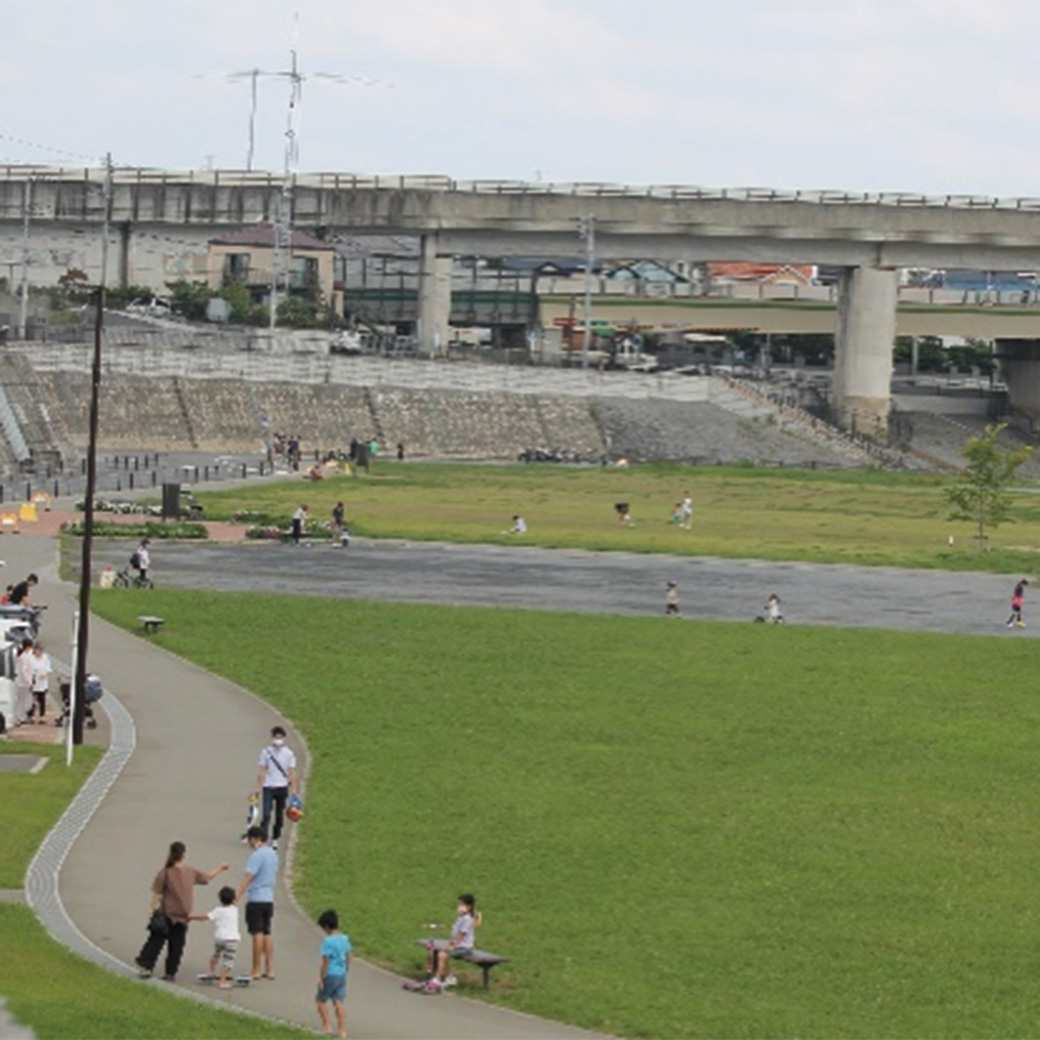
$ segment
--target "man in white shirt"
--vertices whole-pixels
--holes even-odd
[[[286,732],[282,726],[275,726],[271,732],[271,742],[261,753],[259,760],[259,770],[257,786],[262,796],[262,817],[260,825],[265,843],[270,833],[273,848],[277,849],[283,826],[285,808],[289,798],[297,793],[297,762],[295,754],[285,743]],[[269,830],[273,810],[274,816],[273,832]]]

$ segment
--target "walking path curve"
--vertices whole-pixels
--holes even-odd
[[[188,843],[188,861],[205,869],[230,861],[232,884],[242,876],[246,855],[238,836],[243,828],[246,796],[255,778],[257,757],[272,724],[286,721],[251,693],[149,643],[95,618],[91,623],[90,662],[132,717],[136,728],[136,748],[63,861],[49,865],[59,876],[60,901],[86,942],[79,948],[97,947],[96,961],[129,967],[144,938],[149,885],[172,840]],[[402,991],[399,977],[359,961],[352,972],[348,1011],[351,1036],[377,1038],[559,1038],[591,1036],[583,1031],[453,995],[427,998]],[[276,895],[276,980],[229,992],[205,991],[215,999],[313,1028],[318,1023],[313,1001],[321,933],[294,904],[283,880],[291,870],[291,852]],[[2,545],[10,576],[35,570],[42,579],[36,600],[50,604],[43,633],[54,656],[66,659],[73,614],[72,588],[57,580],[56,542],[52,538],[24,536]],[[191,928],[179,988],[195,990],[190,980],[205,967],[211,948],[211,928],[197,924]],[[214,888],[197,890],[197,909],[208,909],[216,895]],[[306,751],[299,733],[287,729],[306,769]],[[348,922],[351,908],[339,907]]]

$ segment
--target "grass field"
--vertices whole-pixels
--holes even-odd
[[[180,1040],[186,1038],[233,1038],[257,1040],[313,1036],[309,1032],[218,1009],[164,993],[160,988],[121,978],[74,955],[48,936],[28,907],[0,904],[0,994],[6,999],[9,1010],[21,1024],[30,1026],[38,1040]]]
[[[115,975],[72,954],[49,936],[28,907],[0,903],[0,994],[19,1023],[31,1027],[38,1040],[114,1040],[196,1038],[257,1038],[304,1037],[306,1032],[198,1004]],[[52,760],[38,775],[0,773],[0,797],[3,801],[3,840],[0,844],[0,888],[22,888],[25,871],[37,847],[97,764],[101,751],[90,746],[77,749],[72,769],[64,766],[64,749],[51,745],[7,744],[3,753],[47,756]]]
[[[239,510],[254,510],[287,520],[300,501],[308,503],[316,520],[327,521],[337,499],[344,499],[351,530],[360,535],[469,542],[524,543],[552,547],[622,550],[730,557],[1012,572],[1033,570],[1040,547],[1040,496],[1024,493],[1017,497],[1016,522],[994,531],[991,552],[979,553],[971,543],[971,525],[947,520],[949,512],[942,490],[948,478],[867,471],[841,473],[732,467],[635,466],[628,469],[443,464],[402,464],[380,461],[369,476],[338,478],[315,484],[293,481],[253,484],[200,496],[211,519],[226,519]],[[669,525],[674,505],[688,487],[696,503],[692,531]],[[613,507],[618,500],[630,502],[636,527],[619,526]],[[505,533],[515,512],[526,517],[529,533],[519,539]]]
[[[1036,791],[1040,785],[1040,704],[1035,695],[1035,649],[1031,643],[959,637],[411,606],[157,590],[96,595],[98,612],[133,629],[143,602],[168,620],[157,641],[257,691],[304,729],[315,766],[301,838],[299,895],[309,912],[336,904],[363,955],[409,969],[418,965],[414,940],[423,921],[450,919],[457,892],[474,889],[487,916],[479,944],[513,958],[497,970],[493,998],[511,1007],[639,1037],[1020,1037],[1036,1035],[1038,948]],[[286,682],[304,661],[307,682]]]
[[[3,801],[3,840],[0,844],[0,888],[22,888],[26,870],[37,848],[95,767],[101,756],[100,748],[88,746],[77,748],[72,768],[65,768],[65,747],[47,744],[9,743],[3,746],[3,754],[23,754],[47,758],[51,761],[38,774],[0,773],[0,795]]]

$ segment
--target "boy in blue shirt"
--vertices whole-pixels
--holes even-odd
[[[327,910],[319,918],[317,923],[326,934],[320,947],[321,961],[316,1001],[324,1033],[331,1035],[327,1004],[330,1000],[335,1008],[339,1038],[347,1037],[344,1005],[347,989],[347,977],[350,964],[352,947],[348,936],[340,932],[338,916],[335,910]]]
[[[236,903],[246,893],[245,917],[248,931],[252,939],[252,978],[256,980],[261,978],[274,979],[274,947],[271,932],[274,909],[274,891],[279,865],[277,853],[266,843],[262,826],[251,826],[247,832],[247,839],[252,851],[246,864],[245,875],[236,893]]]

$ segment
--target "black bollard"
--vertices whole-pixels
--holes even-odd
[[[242,477],[244,480],[247,476],[247,466],[244,462],[242,465]]]
[[[139,467],[139,457],[135,455],[134,460],[134,472],[138,471]]]
[[[151,472],[151,484],[154,488],[157,484],[157,471],[153,469]]]
[[[59,483],[58,479],[54,479],[54,483],[53,498],[58,498],[60,494],[59,487]]]
[[[209,466],[205,464],[204,469],[204,479],[207,483],[209,480]]]
[[[130,472],[128,476],[128,486],[129,490],[134,490],[134,473]]]
[[[31,501],[32,495],[32,490],[31,483],[27,481],[26,488],[26,492],[25,499],[27,502]]]
[[[116,481],[116,487],[115,489],[118,493],[122,490],[120,477],[117,474]]]

